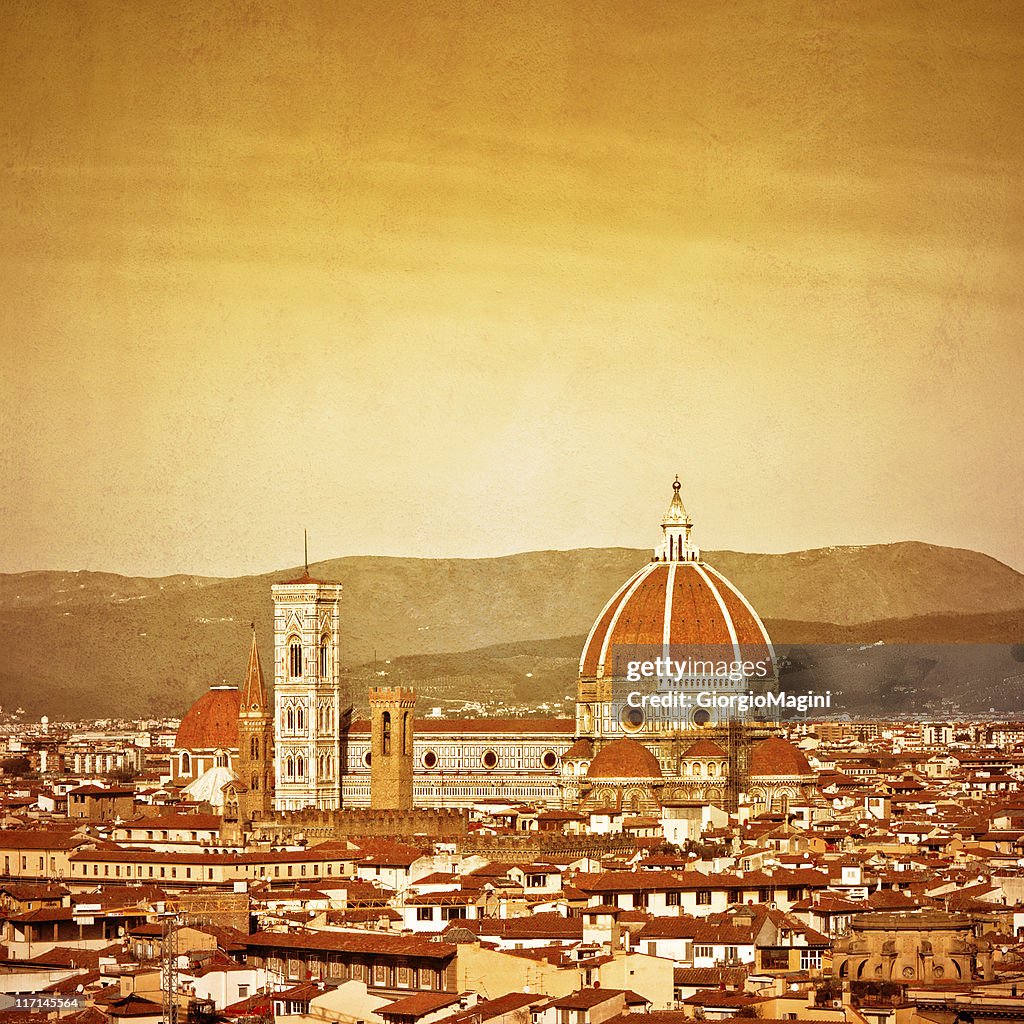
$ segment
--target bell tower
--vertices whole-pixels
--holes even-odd
[[[241,691],[238,724],[239,747],[237,773],[245,788],[240,809],[242,819],[246,824],[254,819],[266,819],[271,815],[273,808],[274,770],[274,719],[269,703],[257,646],[256,630],[253,626],[251,647],[246,679]]]
[[[276,783],[274,804],[275,810],[294,810],[310,807],[329,810],[341,807],[341,736],[351,717],[351,704],[340,688],[340,617],[341,585],[311,578],[307,567],[301,578],[272,586],[274,608],[275,736],[274,751]]]
[[[371,718],[371,808],[378,810],[392,809],[407,810],[413,808],[413,760],[415,691],[409,688],[374,688],[369,691]]]

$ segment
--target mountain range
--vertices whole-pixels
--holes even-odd
[[[312,576],[343,583],[342,646],[347,674],[358,689],[380,670],[417,683],[425,696],[474,697],[488,679],[510,698],[570,697],[575,687],[575,661],[587,631],[611,593],[650,556],[647,550],[607,548],[533,552],[488,559],[429,559],[357,556],[311,564]],[[294,568],[233,579],[185,575],[143,579],[100,572],[43,571],[0,575],[0,705],[51,718],[140,717],[180,714],[209,684],[240,682],[245,671],[251,622],[256,625],[264,668],[270,670],[272,649],[271,583],[294,578],[302,570]],[[912,542],[768,554],[710,551],[703,555],[745,594],[781,645],[904,643],[938,645],[939,661],[953,653],[950,644],[1008,646],[1024,639],[1024,575],[982,553]],[[995,695],[1017,700],[1013,673],[1003,677],[993,661]],[[950,671],[973,679],[962,697],[992,705],[979,686],[976,668]],[[954,678],[934,698],[959,692]]]

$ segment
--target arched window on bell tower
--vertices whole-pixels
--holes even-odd
[[[302,646],[299,638],[293,638],[289,641],[288,650],[289,663],[288,664],[290,678],[300,678],[303,673],[303,667]]]
[[[381,753],[385,756],[391,756],[392,726],[391,715],[389,711],[384,711],[382,715],[382,748]]]
[[[319,674],[322,679],[326,679],[329,675],[330,668],[329,659],[329,655],[330,639],[328,634],[324,634],[320,639],[319,656]]]

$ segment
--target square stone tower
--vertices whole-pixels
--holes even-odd
[[[405,810],[413,808],[413,760],[415,691],[409,688],[372,688],[369,693],[371,716],[371,746],[370,761],[371,783],[371,808],[376,809],[394,809]]]

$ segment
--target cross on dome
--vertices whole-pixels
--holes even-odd
[[[691,544],[690,535],[694,522],[685,509],[680,494],[681,489],[680,476],[676,475],[672,488],[673,494],[669,507],[662,520],[663,539],[661,544],[655,551],[655,560],[675,562],[683,561],[696,562],[700,560],[700,550]]]

